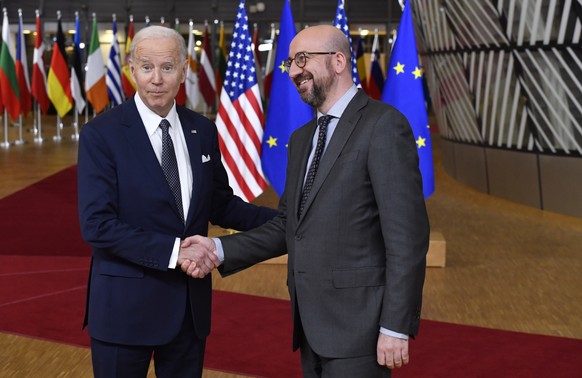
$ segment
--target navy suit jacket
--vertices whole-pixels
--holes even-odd
[[[210,120],[183,107],[177,107],[189,154],[193,177],[192,198],[185,225],[181,220],[173,197],[139,114],[133,97],[121,105],[99,116],[84,126],[80,134],[78,158],[78,190],[80,223],[83,238],[92,248],[92,259],[85,321],[91,337],[108,342],[132,345],[158,345],[170,342],[178,333],[185,315],[188,295],[196,333],[201,338],[206,337],[210,330],[211,292],[211,275],[201,279],[188,278],[180,269],[167,269],[176,237],[182,238],[196,234],[207,235],[209,222],[227,228],[245,230],[258,226],[277,214],[275,210],[251,205],[234,195],[228,183],[228,178],[221,161],[216,127]]]

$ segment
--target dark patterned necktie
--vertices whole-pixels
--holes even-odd
[[[183,223],[184,222],[183,205],[182,206],[181,188],[179,176],[178,167],[175,151],[169,131],[170,124],[166,119],[162,119],[159,125],[162,131],[162,147],[161,164],[164,174],[173,194],[177,206]]]
[[[300,206],[298,211],[298,215],[301,215],[310,192],[312,188],[313,184],[324,149],[326,140],[327,128],[333,116],[326,115],[322,116],[318,119],[319,132],[316,146],[313,158],[306,177],[301,198]]]

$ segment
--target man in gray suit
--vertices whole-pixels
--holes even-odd
[[[389,377],[392,369],[409,363],[408,338],[416,335],[419,327],[426,256],[429,240],[429,226],[423,195],[415,142],[406,118],[391,106],[371,99],[362,91],[358,91],[351,80],[350,45],[342,32],[331,26],[319,25],[302,30],[292,41],[286,68],[303,100],[317,109],[318,121],[313,120],[294,132],[288,144],[289,161],[285,191],[281,198],[278,217],[253,230],[212,240],[197,236],[184,240],[184,245],[199,243],[201,247],[215,250],[222,262],[219,270],[223,276],[230,275],[259,262],[288,252],[288,282],[293,318],[293,350],[300,349],[304,377]],[[184,262],[182,269],[194,276],[201,274],[194,263]]]

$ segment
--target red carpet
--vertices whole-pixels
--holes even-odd
[[[81,328],[85,297],[85,288],[89,264],[88,249],[80,240],[76,218],[75,169],[70,168],[0,201],[0,226],[2,230],[0,249],[0,331],[24,335],[82,346],[88,346],[88,336]],[[423,320],[419,338],[411,342],[411,364],[393,373],[395,378],[432,377],[438,378],[493,377],[582,377],[578,361],[582,353],[582,340],[578,340],[511,332]],[[208,368],[261,377],[300,377],[299,356],[291,352],[290,308],[287,301],[216,291],[214,295],[212,333],[209,339],[205,364]]]
[[[81,240],[77,211],[76,174],[76,166],[66,169],[39,182],[0,200],[0,229],[2,233],[2,238],[0,242],[0,255],[8,255],[83,256],[90,256],[90,248]]]

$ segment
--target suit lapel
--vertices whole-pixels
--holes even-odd
[[[186,143],[188,151],[192,173],[193,182],[191,192],[191,197],[190,204],[186,221],[186,225],[188,225],[195,213],[196,205],[200,202],[196,199],[199,195],[201,182],[201,175],[202,155],[199,135],[193,121],[181,107],[177,107],[177,111]]]
[[[122,124],[127,138],[131,147],[135,153],[138,161],[142,163],[154,184],[165,197],[176,214],[177,217],[180,217],[176,203],[160,164],[152,147],[151,142],[136,106],[133,97],[119,106],[123,106]]]
[[[168,197],[174,204],[173,196],[164,175],[160,164],[152,147],[152,145],[136,106],[133,97],[121,105],[123,108],[123,117],[122,122],[126,136],[128,140],[128,144],[134,151],[139,162],[141,162],[148,172],[151,179],[161,190],[167,191]]]
[[[301,201],[301,197],[303,189],[304,179],[308,168],[307,165],[308,158],[311,150],[311,146],[313,138],[317,125],[316,119],[314,119],[308,123],[302,133],[298,136],[296,145],[298,149],[297,154],[301,159],[295,163],[299,165],[294,170],[292,166],[289,172],[299,172],[295,177],[287,177],[286,180],[296,180],[294,193],[293,194],[294,204],[288,209],[293,209],[294,215],[296,217],[298,213],[298,208]],[[293,158],[287,163],[289,164],[293,164]]]
[[[331,139],[321,159],[315,179],[310,193],[305,204],[301,219],[308,211],[311,204],[327,178],[336,161],[361,117],[360,109],[364,107],[367,103],[367,96],[360,90],[350,102],[341,117],[338,123]],[[305,156],[309,154],[309,152],[305,152]],[[305,168],[303,168],[303,174],[305,174]],[[305,167],[306,162],[302,163]]]

